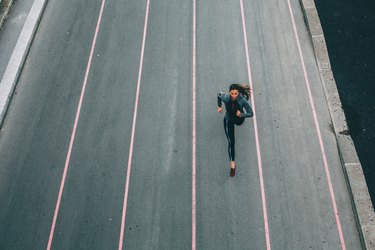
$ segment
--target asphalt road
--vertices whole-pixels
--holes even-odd
[[[261,0],[244,2],[244,7],[256,117],[236,129],[237,175],[230,178],[227,145],[222,123],[223,115],[216,112],[216,93],[227,90],[230,82],[249,82],[240,1],[198,1],[196,7],[196,33],[193,28],[193,1],[151,0],[148,6],[146,1],[106,1],[97,34],[96,29],[102,1],[49,1],[24,68],[0,135],[0,235],[1,249],[44,249],[50,241],[52,249],[115,249],[119,247],[120,233],[124,225],[123,243],[125,249],[191,249],[195,242],[197,249],[267,249],[267,235],[272,249],[342,249],[337,217],[341,224],[346,249],[361,249],[360,241],[338,153],[335,137],[331,128],[329,114],[313,53],[298,1],[292,4],[320,129],[335,198],[332,200],[312,110],[287,1]],[[74,126],[83,84],[87,83],[76,129]],[[196,125],[196,163],[192,159],[193,129]],[[67,170],[60,205],[56,204],[65,170]],[[196,166],[196,185],[192,185],[192,169]],[[194,78],[196,82],[196,102],[192,99]],[[192,190],[196,190],[196,208],[192,203]],[[126,221],[122,223],[126,193]],[[58,206],[56,226],[51,226]],[[196,108],[196,122],[192,121],[194,104]],[[193,69],[193,48],[197,65]],[[192,210],[196,212],[196,225],[192,217]],[[265,195],[266,211],[262,200],[263,191]],[[337,205],[338,217],[332,207]],[[73,131],[74,141],[69,151]],[[92,55],[93,38],[96,42]],[[195,33],[196,47],[192,44]],[[259,165],[264,172],[260,176]]]

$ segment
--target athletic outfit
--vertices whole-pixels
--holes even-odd
[[[236,100],[232,100],[228,94],[224,94],[220,92],[217,99],[219,108],[221,107],[223,101],[226,108],[226,113],[224,119],[224,128],[225,132],[228,142],[228,153],[230,161],[235,161],[235,145],[234,126],[235,124],[239,126],[243,123],[245,118],[253,117],[253,112],[251,106],[243,96],[242,94],[239,94]],[[241,113],[241,117],[237,117],[236,113],[239,110]],[[244,108],[247,111],[244,114]]]

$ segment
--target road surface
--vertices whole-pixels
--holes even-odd
[[[253,1],[175,1],[169,0],[129,1],[64,1],[50,0],[41,21],[0,134],[0,240],[2,249],[282,249],[360,249],[361,245],[326,102],[312,48],[298,1],[257,0]],[[226,92],[230,83],[250,82],[253,89],[251,103],[256,115],[236,130],[237,175],[229,178],[229,166],[222,114],[217,113],[216,92]]]

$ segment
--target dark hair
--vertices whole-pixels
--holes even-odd
[[[240,93],[247,99],[245,100],[249,100],[249,99],[251,92],[250,85],[248,84],[231,84],[229,88],[229,91],[234,90],[240,91],[238,92]]]

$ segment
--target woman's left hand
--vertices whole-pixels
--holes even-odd
[[[236,115],[239,117],[241,117],[241,112],[238,110],[237,109]]]

